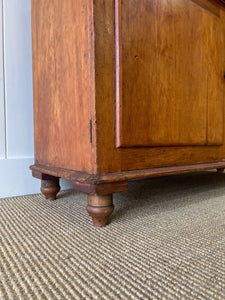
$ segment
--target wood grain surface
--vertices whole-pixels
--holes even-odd
[[[64,0],[32,0],[33,71],[34,77],[35,165],[41,167],[40,173],[69,178],[75,181],[79,174],[89,182],[92,174],[120,173],[132,171],[141,170],[160,169],[160,174],[171,168],[182,171],[187,165],[195,171],[197,165],[224,167],[225,152],[224,137],[224,80],[223,75],[225,68],[224,50],[225,32],[225,7],[219,0],[178,0],[174,1],[100,0],[96,1]]]
[[[90,142],[89,121],[91,118],[91,98],[93,94],[91,77],[93,72],[92,67],[91,46],[93,38],[91,34],[92,28],[92,1],[72,0],[61,1],[55,0],[32,0],[32,26],[33,48],[33,63],[34,109],[35,141],[35,162],[65,168],[86,171],[91,173],[93,168],[92,161],[92,146]]]
[[[223,75],[224,69],[224,42],[222,37],[223,31],[221,19],[215,15],[211,7],[204,8],[191,1],[178,0],[174,1],[159,0],[149,1],[125,0],[127,1],[116,0],[116,39],[117,53],[116,86],[117,92],[116,102],[117,120],[116,124],[117,146],[121,147],[183,145],[221,145],[223,141],[223,104],[224,98],[223,93],[224,79]]]
[[[225,158],[224,135],[224,79],[223,74],[225,69],[224,50],[224,5],[218,1],[192,1],[188,0],[170,1],[115,1],[115,10],[113,1],[102,1],[95,2],[95,66],[96,78],[95,89],[96,93],[97,151],[97,173],[102,173],[161,167],[167,167],[217,162],[221,161]],[[154,19],[161,24],[162,32],[158,31],[161,36],[157,48],[153,46],[155,33],[150,26]],[[119,57],[122,43],[127,52],[123,56],[122,66],[126,71],[117,70],[120,64]],[[148,55],[149,51],[161,58],[161,66],[155,66],[155,61]],[[117,148],[121,143],[121,131],[127,141],[126,148]],[[156,96],[149,100],[146,90],[154,92]],[[157,85],[154,70],[158,69],[160,83]],[[123,94],[127,101],[115,102]],[[140,62],[137,50],[145,60]],[[123,120],[117,117],[123,111]],[[179,61],[178,65],[174,63],[175,57]],[[117,36],[122,29],[123,35]],[[180,41],[176,46],[174,41]],[[153,85],[148,84],[152,79]],[[115,32],[114,39],[111,32]]]

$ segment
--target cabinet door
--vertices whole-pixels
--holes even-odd
[[[209,1],[171,0],[116,0],[116,135],[116,147],[167,146],[176,146],[219,145],[223,144],[223,98],[224,76],[224,51],[223,28],[219,13],[219,1]]]

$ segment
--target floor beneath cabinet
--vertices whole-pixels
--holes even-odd
[[[129,183],[128,192],[119,193],[114,195],[115,210],[112,216],[110,225],[104,228],[94,228],[86,210],[86,195],[70,191],[61,192],[57,201],[48,203],[41,194],[28,196],[0,199],[0,299],[148,299],[225,299],[225,175],[212,172],[205,172],[148,179]]]

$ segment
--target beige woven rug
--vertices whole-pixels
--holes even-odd
[[[225,299],[225,174],[218,174],[214,172],[201,173],[157,178],[130,183],[129,191],[114,195],[116,208],[109,226],[101,229],[93,227],[86,211],[86,195],[69,191],[61,193],[58,200],[54,202],[48,202],[40,195],[4,199],[0,199],[0,299],[114,299]]]

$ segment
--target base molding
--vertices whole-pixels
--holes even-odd
[[[82,183],[77,181],[73,181],[72,183],[73,189],[78,191],[83,192],[88,194],[92,194],[92,193],[100,195],[107,195],[113,193],[119,192],[126,191],[128,187],[128,182],[126,181],[118,182],[104,183],[96,184]]]
[[[195,172],[200,171],[214,169],[225,169],[225,161],[221,162],[218,162],[197,164],[190,165],[166,167],[156,168],[137,170],[125,171],[112,173],[96,174],[90,174],[83,172],[76,171],[60,168],[48,166],[44,166],[36,164],[29,167],[31,168],[33,177],[41,179],[47,179],[49,175],[55,177],[64,178],[72,181],[74,189],[77,190],[88,193],[99,192],[95,189],[97,184],[98,189],[107,188],[107,182],[112,187],[112,183],[121,183],[117,186],[119,192],[121,187],[125,189],[126,183],[129,180],[170,175],[174,174]]]
[[[42,180],[42,186],[41,190],[42,192],[48,200],[55,200],[58,192],[60,188],[59,183],[59,178],[64,178],[72,181],[73,189],[88,194],[88,198],[87,213],[90,215],[95,226],[106,226],[109,222],[109,220],[114,208],[113,201],[113,193],[120,192],[127,190],[129,180],[136,179],[159,176],[193,172],[205,170],[216,169],[220,172],[225,169],[225,162],[217,162],[215,163],[199,164],[184,166],[180,166],[148,169],[127,171],[103,174],[90,174],[48,166],[34,165],[30,167],[33,176]]]

